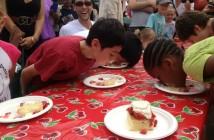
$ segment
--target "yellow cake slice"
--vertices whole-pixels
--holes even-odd
[[[34,103],[24,103],[18,110],[18,111],[19,116],[24,116],[29,113],[35,113],[40,111],[43,110],[43,105],[41,101],[37,101]]]

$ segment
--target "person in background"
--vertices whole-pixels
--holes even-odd
[[[176,15],[177,17],[181,15],[185,12],[189,11],[193,11],[194,9],[194,0],[172,0],[173,7],[174,7],[176,11]]]
[[[5,0],[6,4],[7,14],[12,20],[6,22],[6,27],[7,27],[9,23],[10,25],[15,24],[19,29],[25,33],[25,36],[19,40],[18,45],[19,49],[22,50],[22,61],[20,62],[23,68],[25,65],[25,63],[27,59],[37,48],[42,42],[41,34],[44,23],[45,14],[44,11],[44,0],[27,0],[29,1],[21,0],[15,0],[17,1],[9,0]],[[2,32],[2,40],[9,42],[10,34],[5,28]]]
[[[60,10],[61,15],[60,18],[60,23],[59,21],[60,28],[64,25],[65,25],[69,22],[73,20],[78,18],[78,16],[75,10],[74,9],[72,2],[72,0],[63,0],[63,5],[61,9]]]
[[[86,39],[82,37],[76,36],[71,36],[57,37],[49,40],[43,43],[31,56],[28,60],[26,67],[22,71],[21,76],[21,80],[22,92],[24,95],[32,91],[37,90],[50,84],[59,81],[66,80],[73,77],[83,73],[89,70],[94,64],[96,62],[100,65],[105,65],[113,59],[121,50],[123,46],[125,30],[122,24],[118,20],[114,19],[105,19],[100,19],[92,26]]]
[[[173,7],[169,7],[167,11],[166,11],[164,15],[165,17],[166,24],[164,38],[167,39],[173,39],[175,32],[175,21],[172,19],[174,19],[176,15],[175,14],[175,9]]]
[[[92,12],[93,8],[93,6],[91,0],[75,0],[75,5],[74,7],[76,12],[78,16],[78,19],[72,21],[65,25],[61,27],[59,34],[59,36],[63,36],[74,35],[76,33],[81,32],[79,31],[89,30],[94,23],[94,22],[90,20],[90,16]]]
[[[11,0],[0,0],[0,3],[4,3],[2,4],[5,5],[6,13],[8,17],[6,23],[5,22],[5,27],[2,31],[1,35],[1,39],[7,42],[11,42],[12,39],[14,43],[22,53],[20,58],[17,63],[19,63],[16,65],[21,65],[19,69],[21,69],[20,70],[15,73],[12,83],[11,89],[11,93],[17,97],[21,96],[20,81],[21,70],[25,66],[27,58],[35,51],[42,42],[41,34],[44,23],[45,14],[44,11],[44,0],[15,0],[17,1]],[[25,36],[21,36],[23,31],[24,35]]]
[[[121,0],[100,0],[99,13],[99,17],[112,18],[118,19],[123,25],[123,13],[125,10],[125,1]]]
[[[50,13],[49,11],[50,17],[50,21],[52,25],[56,36],[58,37],[59,36],[60,24],[59,26],[60,22],[60,14],[61,16],[58,2],[58,0],[52,0],[53,3],[52,4],[50,8]]]
[[[187,76],[182,67],[182,65],[184,57],[184,50],[180,47],[178,47],[176,43],[171,40],[168,40],[163,39],[159,40],[156,40],[152,42],[148,45],[144,51],[143,62],[144,67],[148,74],[154,78],[158,79],[160,82],[164,84],[169,86],[180,87],[185,87],[186,79]]]
[[[4,27],[8,30],[6,31],[10,32],[9,43],[10,43],[16,46],[17,48],[19,45],[20,41],[25,34],[25,33],[18,28],[13,22],[11,18],[7,16],[5,23],[5,26]],[[6,0],[1,0],[0,3],[0,4],[6,12],[7,7],[6,6]],[[4,39],[5,38],[0,36],[0,39]]]
[[[141,45],[143,50],[144,49],[145,49],[149,43],[150,43],[156,40],[157,39],[157,35],[154,31],[153,29],[149,28],[143,28],[145,29],[141,30],[138,36],[141,41],[142,45]]]
[[[214,18],[211,18],[206,14],[200,11],[190,11],[184,13],[176,19],[175,27],[176,29],[176,33],[178,37],[181,41],[188,41],[192,43],[195,43],[202,40],[214,35]]]
[[[165,28],[166,24],[164,15],[168,8],[171,1],[169,0],[157,0],[157,6],[158,12],[150,15],[147,22],[146,27],[152,28],[155,32],[157,34],[157,38],[159,39],[164,38],[165,30]]]
[[[132,13],[131,22],[129,27],[130,31],[134,32],[134,31],[138,29],[141,30],[145,28],[150,14],[154,12],[156,7],[156,0],[129,0],[129,2],[127,6],[127,9],[131,11]]]
[[[13,78],[15,71],[17,61],[21,54],[21,52],[13,45],[8,43],[1,40],[0,41],[0,94],[0,103],[5,101],[11,99],[10,87],[11,81]],[[2,6],[0,4],[0,33],[4,26],[7,18],[4,10]]]
[[[214,0],[209,0],[207,4],[202,11],[203,12],[209,15],[214,16]],[[210,1],[210,2],[209,3],[209,1]]]
[[[98,20],[99,16],[99,6],[93,1],[95,0],[92,0],[93,8],[92,12],[90,16],[90,19],[95,22],[96,21]]]
[[[51,15],[50,13],[51,7],[53,4],[52,0],[45,0],[45,18],[44,25],[42,31],[41,36],[43,40],[44,41],[45,41],[52,38],[56,37],[56,34],[55,34],[53,26],[50,19],[50,15]],[[54,11],[56,12],[55,9],[51,11],[55,12]],[[58,5],[57,6],[58,8]]]

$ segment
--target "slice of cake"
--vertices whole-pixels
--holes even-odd
[[[38,112],[42,110],[43,110],[43,103],[41,101],[37,101],[34,103],[26,103],[22,104],[18,110],[18,115],[21,116],[25,116],[25,115],[30,113],[33,114]]]
[[[133,101],[127,109],[128,113],[128,117],[129,129],[131,131],[141,131],[145,134],[147,131],[148,130],[153,130],[154,127],[156,127],[157,123],[156,117],[154,113],[152,112],[150,104],[148,101]]]

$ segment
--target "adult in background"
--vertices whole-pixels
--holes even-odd
[[[151,13],[152,14],[154,12],[156,5],[156,0],[129,0],[129,5],[128,3],[127,9],[132,11],[131,23],[129,27],[132,32],[133,32],[138,29],[141,30],[145,28],[147,23],[147,21]]]
[[[19,29],[25,33],[25,36],[18,42],[18,46],[21,51],[22,49],[22,66],[24,66],[27,59],[36,49],[42,42],[41,36],[42,28],[43,28],[45,15],[44,10],[44,0],[15,0],[17,1],[11,0],[5,0],[5,2],[7,10],[7,15],[11,18],[13,23],[10,22],[10,21],[6,23],[6,27],[8,26],[7,24],[13,25],[15,24]],[[10,31],[9,33],[6,29],[2,31],[2,40],[9,42],[10,35]]]
[[[59,36],[75,35],[74,34],[79,32],[81,31],[88,30],[89,30],[94,23],[94,22],[90,20],[90,16],[92,12],[93,8],[93,5],[91,0],[75,0],[74,8],[78,16],[78,19],[72,21],[61,27],[59,34]]]
[[[125,9],[125,0],[100,0],[99,15],[99,17],[112,18],[118,19],[123,25],[123,13]]]

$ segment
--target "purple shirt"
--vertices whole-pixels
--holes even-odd
[[[44,0],[45,8],[45,19],[43,29],[41,35],[42,35],[42,39],[50,39],[55,37],[56,36],[54,30],[53,25],[52,25],[50,20],[50,16],[49,11],[50,13],[50,8],[53,2],[50,0]]]

